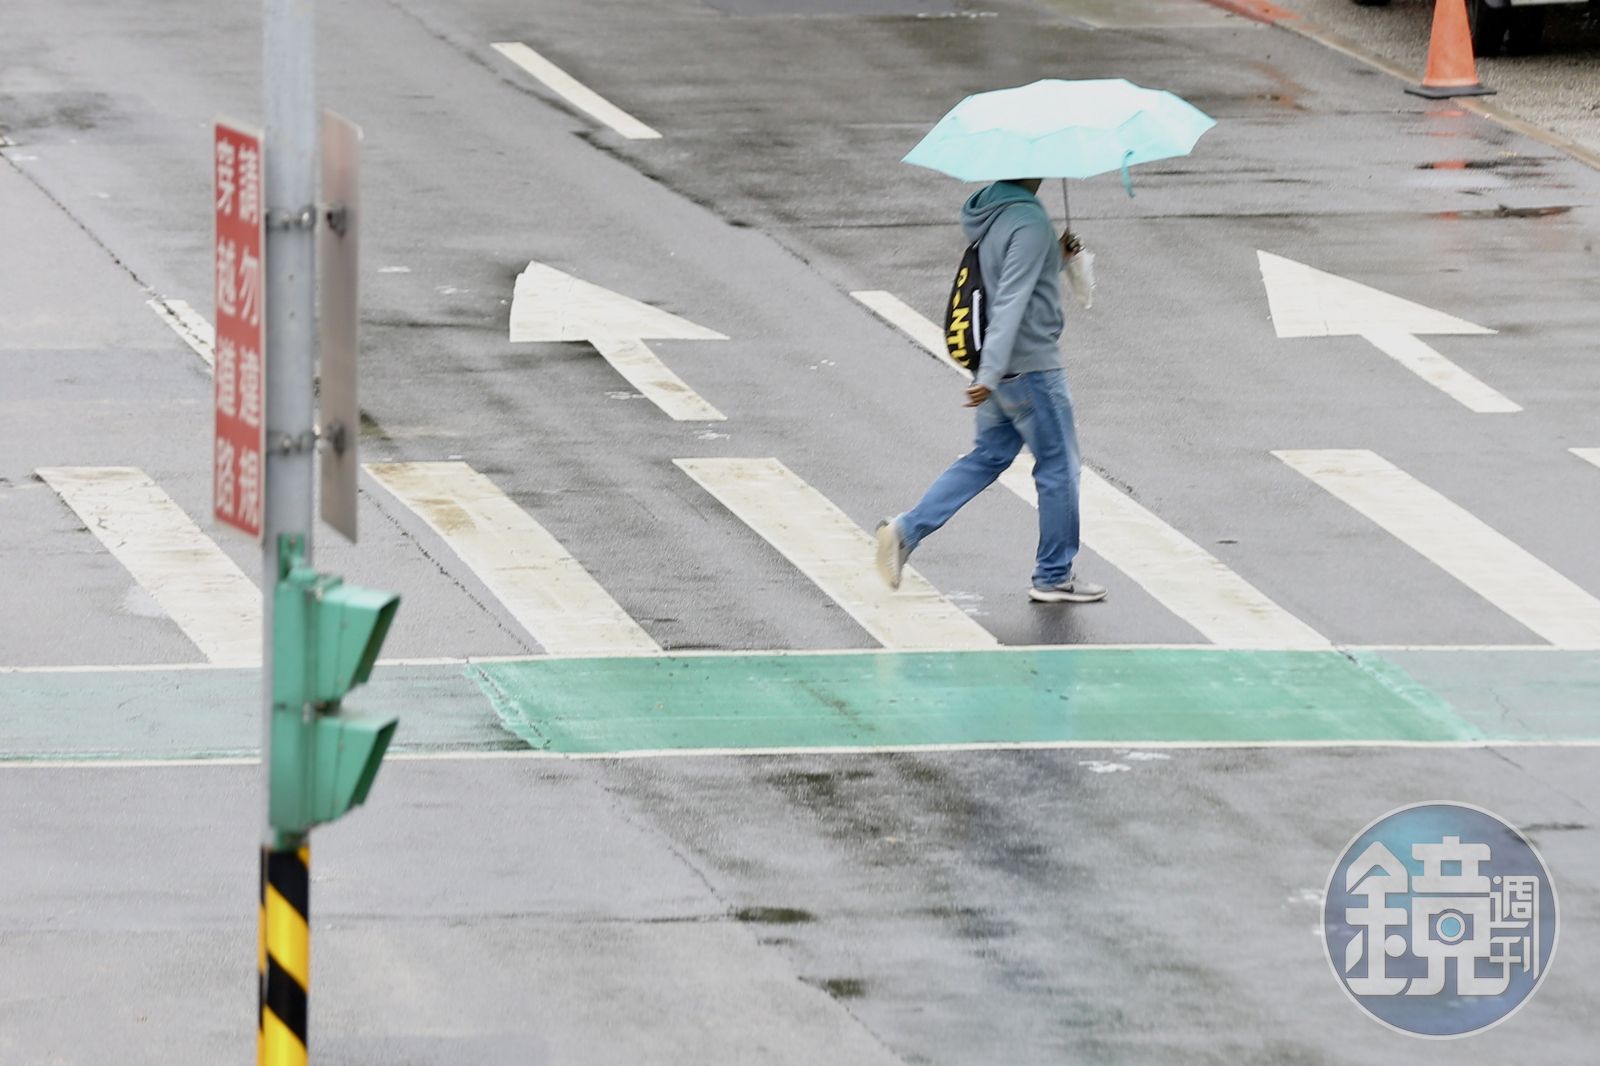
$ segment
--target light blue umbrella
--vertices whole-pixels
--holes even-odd
[[[1172,93],[1140,87],[1123,79],[1078,80],[1045,79],[1025,86],[970,95],[950,110],[902,160],[967,181],[991,181],[1012,178],[1083,178],[1120,169],[1127,192],[1132,195],[1129,166],[1188,154],[1202,134],[1216,124],[1213,119]]]

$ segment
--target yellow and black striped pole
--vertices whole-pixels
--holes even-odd
[[[307,1066],[307,1015],[309,984],[309,846],[285,850],[262,849],[260,922],[258,944],[259,999],[258,1066]]]

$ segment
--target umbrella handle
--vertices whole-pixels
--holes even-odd
[[[1063,177],[1061,181],[1063,203],[1064,229],[1069,232],[1071,228],[1070,211],[1068,199],[1067,179]]]

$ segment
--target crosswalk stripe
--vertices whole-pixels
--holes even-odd
[[[829,499],[773,458],[705,459],[675,459],[675,463],[760,536],[767,540],[887,649],[971,649],[996,647],[999,643],[989,632],[938,593],[926,579],[907,566],[899,591],[888,590],[874,571],[874,541]]]
[[[262,614],[260,590],[166,493],[140,469],[129,467],[55,467],[36,470],[212,663],[247,666],[261,663]]]
[[[551,654],[654,654],[661,648],[550,533],[485,477],[463,462],[419,462],[366,465],[365,469],[394,496],[422,518],[478,576],[515,619]]]
[[[660,133],[605,99],[537,52],[520,42],[493,43],[492,47],[576,108],[629,139],[660,139]]]
[[[1080,501],[1084,543],[1117,569],[1129,575],[1155,599],[1202,634],[1209,642],[1225,648],[1324,649],[1332,646],[1327,639],[1286,610],[1194,542],[1085,466],[1080,473]],[[1002,484],[1037,508],[1036,485],[1020,459],[1001,476]]]
[[[1575,447],[1570,449],[1572,454],[1600,468],[1600,448],[1587,448]]]
[[[206,318],[195,310],[186,301],[153,299],[146,303],[209,366],[214,365],[214,329]]]
[[[943,333],[940,327],[893,294],[882,290],[853,291],[850,295],[940,359],[963,374],[968,372],[950,360]]]
[[[1433,562],[1518,622],[1560,648],[1600,649],[1600,601],[1470,513],[1373,452],[1355,449],[1274,451],[1274,455]]]
[[[1330,646],[1329,641],[1184,535],[1084,465],[1081,471],[1082,542],[1146,590],[1151,596],[1213,643],[1228,648],[1316,649]],[[859,291],[850,294],[939,358],[941,362],[970,379],[970,373],[950,359],[939,327],[888,291]],[[1032,459],[1025,449],[999,480],[1018,496],[1037,508],[1036,490],[1028,468]]]

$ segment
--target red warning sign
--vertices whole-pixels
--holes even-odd
[[[214,356],[215,427],[213,452],[214,518],[260,538],[262,529],[265,468],[265,311],[264,228],[265,219],[262,136],[221,122],[215,125],[214,152],[215,228],[215,333]]]

